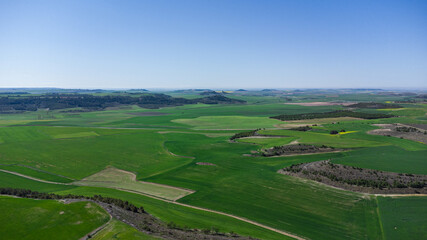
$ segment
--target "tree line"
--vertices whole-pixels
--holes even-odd
[[[169,106],[179,106],[187,104],[195,104],[199,103],[210,104],[238,104],[247,102],[245,101],[237,99],[233,99],[220,95],[211,96],[193,99],[177,98],[164,94],[147,94],[139,96],[115,96],[111,95],[105,96],[97,96],[89,94],[47,94],[39,96],[5,97],[0,97],[0,112],[34,111],[35,111],[41,108],[50,110],[70,108],[83,108],[91,110],[102,110],[106,108],[121,105],[137,105],[144,108],[154,109]]]
[[[310,175],[315,176],[321,176],[327,178],[332,181],[336,182],[345,183],[351,185],[374,188],[382,189],[387,188],[424,188],[426,185],[425,181],[421,180],[411,179],[412,180],[406,179],[405,180],[400,178],[403,174],[399,174],[399,176],[395,179],[391,179],[392,183],[389,178],[385,176],[381,176],[382,171],[373,170],[372,174],[367,170],[361,168],[349,166],[342,166],[343,168],[355,170],[352,175],[354,176],[347,175],[341,176],[345,173],[333,169],[339,169],[341,166],[337,164],[334,164],[329,161],[326,163],[330,170],[321,169],[317,170],[304,168],[305,164],[303,163],[297,164],[293,164],[290,166],[283,169],[285,171],[295,173],[301,173],[306,176]],[[405,174],[408,177],[415,177],[411,174]],[[316,181],[321,181],[321,178],[315,177]],[[375,176],[375,179],[369,178]]]
[[[361,108],[378,109],[387,109],[398,108],[402,108],[402,106],[397,104],[389,103],[368,102],[367,102],[359,102],[361,103],[352,104],[347,106],[347,107],[352,108]]]
[[[259,129],[261,128],[249,131],[237,133],[230,137],[230,140],[235,140],[235,139],[247,137],[254,136],[258,133],[256,132],[262,129]]]

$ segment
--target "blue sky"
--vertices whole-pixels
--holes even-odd
[[[265,0],[206,0],[188,1],[184,0],[120,1],[103,0],[75,1],[38,1],[0,0],[0,87],[120,88],[299,88],[390,87],[427,88],[427,0],[388,1],[306,0],[281,1]]]

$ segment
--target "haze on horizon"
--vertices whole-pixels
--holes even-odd
[[[333,0],[317,1],[311,0],[273,1],[220,0],[214,1],[82,1],[61,1],[47,0],[25,1],[0,0],[0,87],[115,88],[392,88],[396,87],[427,88],[427,1],[420,0],[408,1],[347,1]]]

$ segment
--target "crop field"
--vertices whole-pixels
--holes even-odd
[[[194,192],[194,191],[172,187],[166,185],[156,184],[147,182],[137,181],[135,174],[114,168],[110,167],[95,174],[87,177],[73,184],[84,186],[102,187],[119,189],[150,195],[157,197],[162,198],[169,200],[176,200]]]
[[[121,199],[144,208],[147,212],[165,222],[186,229],[217,229],[224,233],[232,232],[261,239],[291,239],[295,237],[307,239],[416,239],[410,236],[425,237],[427,213],[421,210],[426,203],[426,196],[385,197],[338,189],[310,180],[279,174],[278,170],[295,164],[327,160],[344,165],[407,174],[427,174],[427,145],[406,139],[368,134],[379,123],[391,123],[426,124],[427,107],[419,104],[405,104],[404,109],[357,109],[353,111],[394,114],[400,117],[372,119],[338,118],[281,121],[270,117],[284,114],[321,113],[346,109],[342,105],[304,106],[284,104],[283,97],[258,95],[230,93],[227,97],[246,100],[247,104],[197,104],[163,107],[159,109],[145,109],[135,105],[123,106],[96,111],[75,111],[63,109],[5,114],[0,114],[0,171],[0,187],[21,188],[50,193],[90,196],[99,195]],[[106,222],[104,213],[97,217],[83,206],[75,220],[56,220],[64,229],[49,225],[48,216],[40,215],[40,224],[51,226],[47,231],[71,231],[82,236]],[[305,144],[332,147],[338,151],[307,155],[301,154],[271,157],[248,155],[264,149],[289,144]],[[141,232],[122,222],[112,219],[93,239],[156,239],[151,235]],[[345,94],[328,97],[321,95],[297,94],[291,97],[297,102],[338,101],[390,101],[402,99],[395,96],[386,97],[363,94]],[[9,208],[23,214],[25,209],[38,208],[38,203],[52,205],[51,211],[60,211],[77,203],[67,205],[51,200],[37,200],[2,197]],[[230,141],[230,137],[237,133],[259,129],[255,136],[240,138]],[[193,93],[173,93],[175,97],[197,98]],[[291,128],[313,124],[308,131],[299,131]],[[93,220],[91,224],[84,224],[72,225],[73,221],[88,221]],[[21,239],[20,235],[10,235],[9,239]],[[23,222],[14,224],[16,229],[22,228]],[[12,201],[24,201],[14,205]]]
[[[205,116],[192,119],[179,119],[173,120],[173,122],[190,125],[194,127],[194,129],[248,129],[250,130],[256,128],[272,128],[276,124],[280,123],[280,121],[268,118],[269,117],[255,117],[233,116]]]
[[[139,231],[128,225],[117,220],[111,220],[106,227],[94,235],[91,239],[96,240],[107,240],[111,239],[128,240],[151,240],[162,239],[160,238],[154,237]]]
[[[378,197],[378,201],[381,219],[386,239],[426,239],[427,235],[425,228],[427,221],[425,217],[427,214],[426,206],[427,202],[427,198],[412,197],[398,198],[382,197]]]
[[[333,160],[334,162],[347,165],[365,168],[382,170],[386,171],[427,175],[427,169],[426,158],[427,150],[417,151],[407,151],[401,148],[390,146],[384,147],[376,147],[358,150],[347,153],[342,157]]]
[[[1,238],[6,239],[78,239],[84,236],[92,230],[100,226],[109,220],[108,214],[101,208],[94,203],[86,202],[79,202],[67,204],[62,203],[52,200],[39,200],[15,198],[0,196],[0,209],[2,213],[0,216],[0,221],[2,225],[0,229]]]

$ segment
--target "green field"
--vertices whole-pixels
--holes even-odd
[[[39,200],[15,198],[0,196],[0,210],[2,213],[0,216],[0,222],[2,226],[0,229],[1,238],[6,239],[79,239],[105,223],[109,220],[108,214],[100,207],[93,203],[87,202],[78,202],[66,204],[53,200]]]
[[[252,138],[248,137],[250,138],[243,138],[237,139],[237,142],[245,143],[249,143],[256,144],[262,147],[263,148],[269,148],[275,146],[279,146],[288,144],[295,140],[297,140],[297,137],[292,137],[272,138]]]
[[[427,157],[426,159],[427,150],[419,151],[407,151],[401,148],[390,146],[378,147],[362,149],[346,153],[345,156],[332,160],[336,163],[365,168],[394,172],[418,174],[422,174],[427,175]]]
[[[126,224],[117,220],[111,220],[106,227],[94,235],[91,239],[98,240],[110,240],[114,239],[125,240],[153,240],[160,239],[141,232]]]
[[[426,225],[427,227],[427,207],[426,209],[427,202],[427,198],[413,197],[398,198],[378,197],[378,201],[381,219],[386,239],[425,239],[427,238]]]
[[[112,188],[135,192],[149,195],[174,201],[187,195],[193,193],[193,191],[184,189],[176,188],[165,185],[149,183],[148,182],[136,181],[136,177],[133,173],[125,171],[110,167],[102,171],[74,183],[74,185]]]
[[[137,106],[113,108],[102,111],[68,113],[57,110],[46,112],[42,111],[0,115],[0,168],[42,180],[66,184],[50,184],[28,179],[0,171],[0,187],[14,187],[61,194],[79,194],[89,196],[96,194],[122,199],[143,207],[151,214],[166,222],[175,222],[178,226],[203,229],[217,228],[222,232],[233,232],[262,239],[288,239],[281,234],[226,216],[178,205],[170,201],[218,211],[257,222],[276,229],[310,239],[407,239],[412,233],[425,237],[426,231],[411,225],[425,225],[426,212],[418,211],[425,202],[426,197],[402,198],[386,198],[340,190],[310,181],[278,174],[279,169],[294,164],[331,159],[337,163],[358,167],[403,173],[427,174],[427,163],[425,159],[427,145],[413,141],[390,137],[370,135],[366,132],[378,128],[371,124],[392,122],[426,124],[427,107],[419,104],[407,104],[402,110],[360,110],[356,111],[391,113],[401,116],[397,118],[368,120],[352,119],[316,119],[285,122],[268,118],[276,115],[334,111],[344,107],[340,106],[309,107],[283,104],[281,97],[256,95],[252,96],[230,94],[230,97],[245,99],[249,103],[242,105],[212,105],[200,104],[154,109],[143,109]],[[308,155],[266,158],[244,156],[256,150],[297,142],[305,144],[325,145],[345,150],[340,152]],[[94,239],[153,239],[120,222],[112,221],[106,228],[96,235]],[[295,95],[294,101],[305,101],[340,100],[355,101],[358,95],[344,94],[333,97],[322,95]],[[240,131],[266,128],[258,133],[283,137],[243,138],[230,142],[229,137]],[[297,124],[316,124],[311,131],[306,132],[284,129]],[[360,98],[387,101],[399,98],[360,94]],[[345,134],[331,135],[330,130],[346,130]],[[399,233],[393,236],[395,224]],[[214,165],[199,165],[200,161]],[[195,95],[183,94],[190,98]]]
[[[257,128],[272,128],[275,124],[279,124],[280,121],[272,119],[265,117],[256,117],[234,116],[204,116],[191,119],[177,119],[172,121],[172,122],[184,124],[192,126],[195,129],[247,129],[251,130]]]

